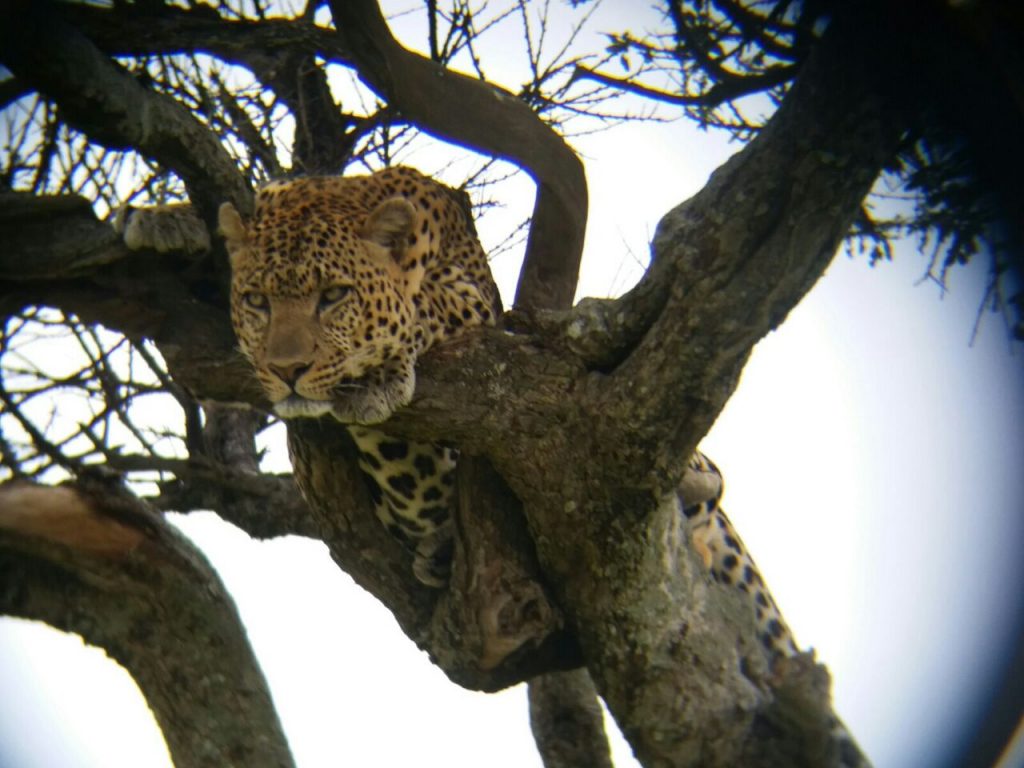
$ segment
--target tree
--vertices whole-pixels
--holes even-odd
[[[338,563],[390,607],[402,626],[460,684],[485,689],[583,663],[645,764],[815,764],[828,730],[827,683],[810,659],[799,659],[772,676],[763,665],[736,670],[720,638],[737,636],[744,656],[757,658],[728,599],[695,600],[700,583],[662,499],[677,485],[682,464],[728,397],[753,344],[781,321],[819,275],[849,231],[885,250],[887,231],[862,205],[880,171],[902,168],[931,201],[912,221],[924,230],[933,224],[954,263],[982,233],[999,244],[993,275],[1002,276],[1013,254],[1015,194],[1002,169],[987,161],[972,130],[946,118],[950,100],[935,69],[963,45],[956,23],[966,17],[978,34],[992,34],[995,6],[967,11],[930,10],[934,25],[903,54],[916,17],[870,4],[669,5],[666,44],[613,35],[604,61],[534,60],[534,79],[516,98],[492,89],[473,47],[481,23],[466,5],[444,14],[428,2],[428,60],[399,48],[373,3],[330,3],[336,31],[314,24],[316,5],[287,21],[220,7],[8,5],[21,21],[0,39],[7,99],[28,99],[30,120],[13,121],[7,161],[4,265],[5,358],[15,359],[26,332],[66,323],[90,356],[89,366],[38,388],[19,383],[16,364],[5,370],[4,405],[24,435],[2,445],[4,464],[14,476],[39,476],[58,466],[78,479],[72,486],[5,485],[4,509],[21,513],[3,534],[5,582],[25,586],[5,598],[4,612],[42,618],[108,649],[141,682],[179,764],[202,763],[194,733],[180,726],[197,707],[211,707],[221,748],[250,763],[288,764],[283,740],[230,604],[196,555],[110,473],[162,472],[155,509],[212,508],[257,536],[301,531],[324,539]],[[282,172],[279,124],[293,119],[292,169],[334,172],[352,162],[388,162],[412,136],[411,126],[527,169],[539,187],[516,304],[504,331],[482,332],[432,353],[420,368],[417,400],[392,426],[408,437],[452,439],[462,447],[462,537],[452,587],[440,599],[411,579],[399,548],[375,525],[341,431],[319,423],[291,425],[291,442],[309,508],[297,501],[292,478],[260,475],[251,436],[266,420],[234,350],[224,304],[224,254],[131,255],[94,212],[126,199],[146,204],[187,196],[207,223],[222,199],[246,207],[254,182]],[[640,286],[618,301],[586,301],[570,312],[587,203],[580,164],[554,130],[573,113],[597,114],[610,87],[657,92],[643,79],[678,66],[675,97],[712,125],[741,97],[767,89],[780,107],[763,128],[738,119],[730,127],[755,139],[696,196],[665,216],[655,236],[652,265]],[[103,408],[63,435],[50,431],[31,403],[60,385],[103,394]],[[186,415],[182,436],[154,435],[136,425],[132,405],[156,390],[172,393]],[[351,68],[381,101],[364,112],[337,106],[322,63]],[[197,689],[215,674],[228,674],[222,701],[173,698],[167,669],[189,670]],[[627,80],[611,82],[602,65],[631,53],[645,64]],[[997,55],[981,67],[995,92],[1009,81],[1011,61]],[[480,78],[442,69],[462,51]],[[978,211],[978,189],[997,189],[994,203]],[[75,520],[75,542],[60,539],[68,517]],[[160,619],[188,607],[186,626]],[[158,443],[180,440],[173,458]],[[141,627],[159,630],[139,643]]]

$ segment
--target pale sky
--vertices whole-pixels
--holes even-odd
[[[836,708],[878,768],[940,765],[988,692],[1021,605],[1024,479],[1024,362],[1020,348],[1011,352],[999,320],[990,316],[973,346],[968,345],[984,274],[978,267],[955,274],[951,292],[942,299],[933,284],[916,285],[926,263],[911,247],[900,247],[895,263],[875,267],[839,254],[826,275],[779,330],[760,342],[735,394],[702,446],[726,475],[725,508],[754,556],[801,647],[814,647],[833,675]],[[389,613],[333,566],[322,544],[295,538],[259,543],[206,513],[174,519],[208,554],[236,600],[266,674],[299,768],[415,764],[428,768],[540,766],[528,727],[524,687],[495,695],[470,693],[451,685],[401,633]],[[98,651],[40,625],[0,619],[0,768],[131,768],[168,765],[162,741],[131,679]],[[650,233],[663,213],[698,189],[734,147],[681,123],[630,125],[573,141],[586,159],[592,208],[580,295],[618,295],[640,275]],[[511,253],[492,265],[509,298],[518,265]],[[617,740],[616,765],[631,765],[626,745]],[[427,153],[409,159],[429,171],[438,166]]]

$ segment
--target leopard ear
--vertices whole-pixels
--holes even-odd
[[[234,254],[240,246],[244,245],[248,239],[248,233],[242,218],[232,203],[226,202],[220,206],[218,213],[218,231],[225,239],[230,253]]]
[[[233,268],[237,268],[239,261],[245,251],[244,247],[248,241],[248,233],[243,219],[232,203],[224,202],[218,210],[218,231],[225,239],[230,261]]]
[[[407,199],[400,197],[395,197],[386,200],[370,213],[363,228],[362,234],[364,238],[380,245],[393,251],[399,250],[407,244],[408,238],[411,233],[416,210]]]

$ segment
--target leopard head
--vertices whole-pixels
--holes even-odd
[[[317,417],[330,413],[346,423],[378,423],[410,401],[415,383],[416,310],[400,262],[416,211],[404,197],[388,198],[367,212],[328,195],[314,178],[273,184],[260,192],[252,220],[246,222],[229,202],[220,207],[219,224],[231,259],[231,319],[241,350],[253,364],[257,377],[277,413],[284,418]]]

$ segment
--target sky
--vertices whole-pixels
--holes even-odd
[[[878,768],[944,765],[956,741],[969,731],[994,683],[1021,609],[1024,478],[1024,351],[1010,348],[999,319],[988,316],[974,344],[970,339],[985,273],[978,267],[956,272],[948,294],[921,280],[926,264],[911,243],[903,243],[894,262],[875,266],[840,255],[783,326],[759,343],[734,395],[701,446],[725,473],[725,508],[744,539],[802,647],[813,647],[833,674],[836,708]],[[540,766],[529,732],[524,687],[489,696],[452,685],[400,631],[390,614],[333,565],[322,544],[293,537],[257,543],[207,512],[172,518],[205,551],[235,597],[300,768],[417,764],[425,767]],[[112,768],[169,765],[165,748],[144,702],[127,674],[98,651],[37,623],[0,619],[0,768]],[[637,280],[646,257],[647,243],[661,214],[698,190],[736,146],[683,122],[632,124],[572,140],[585,160],[591,191],[591,213],[579,295],[619,295]],[[511,252],[491,264],[508,303],[519,264]],[[615,737],[616,766],[633,766],[626,743]],[[429,171],[439,166],[426,149],[408,160]],[[610,3],[609,27],[623,4]]]

